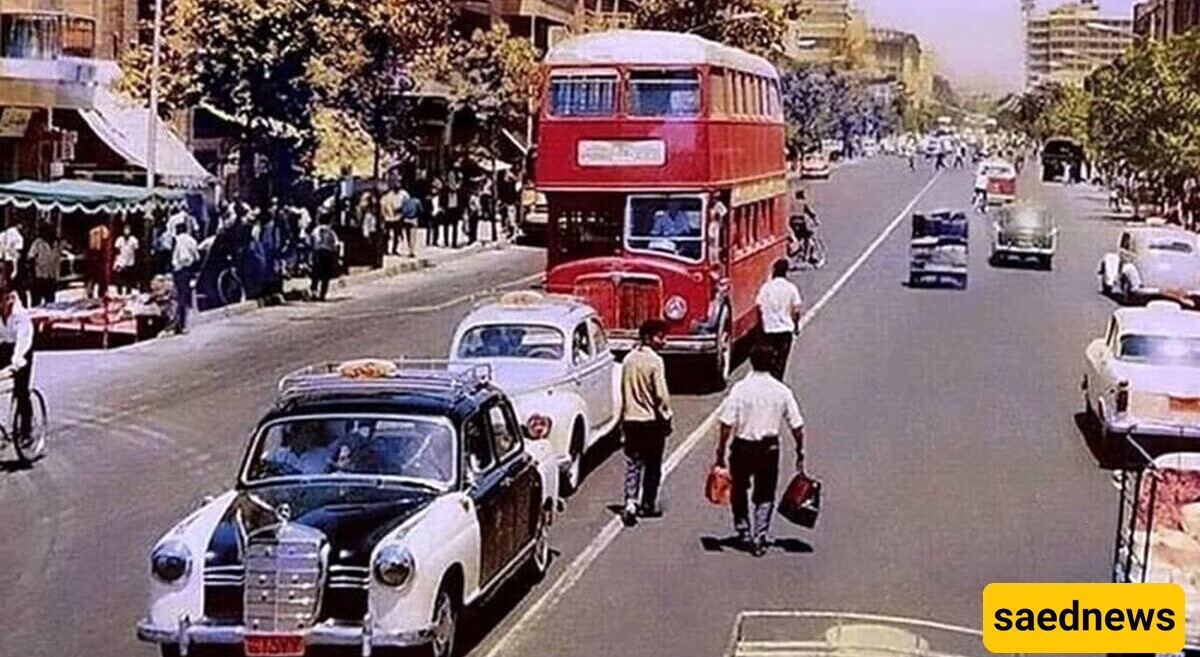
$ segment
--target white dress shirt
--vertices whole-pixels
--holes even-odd
[[[175,240],[175,244],[172,256],[172,264],[173,270],[177,271],[185,269],[197,263],[200,257],[198,245],[195,239],[189,233],[183,233],[176,236]]]
[[[118,237],[115,243],[115,248],[117,252],[114,264],[114,269],[125,269],[132,268],[136,263],[136,254],[139,244],[137,238],[131,235],[123,235]]]
[[[0,343],[14,344],[14,350],[11,365],[14,369],[22,369],[28,362],[28,355],[33,344],[34,330],[29,313],[21,304],[19,300],[14,300],[10,314],[7,320],[0,318]]]
[[[720,423],[731,428],[733,437],[740,440],[759,441],[769,437],[778,437],[785,421],[789,429],[796,430],[805,425],[795,396],[788,387],[765,372],[753,372],[736,384],[722,404],[718,418]]]
[[[779,333],[794,333],[796,329],[794,314],[802,305],[802,299],[801,294],[797,286],[785,278],[773,278],[760,289],[756,301],[761,314],[763,331],[768,334]]]

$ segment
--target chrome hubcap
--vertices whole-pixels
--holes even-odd
[[[452,646],[454,629],[453,609],[447,596],[443,594],[439,599],[438,607],[435,616],[433,642],[434,654],[440,657],[448,657]]]

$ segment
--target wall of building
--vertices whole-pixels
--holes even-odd
[[[1103,16],[1094,0],[1081,0],[1062,5],[1045,14],[1030,16],[1026,26],[1026,42],[1027,58],[1026,83],[1031,87],[1046,82],[1080,85],[1093,70],[1113,60],[1132,43],[1133,21],[1128,17]]]
[[[1134,30],[1140,35],[1162,40],[1200,27],[1200,0],[1147,0],[1134,6]]]

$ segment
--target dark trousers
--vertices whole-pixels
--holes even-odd
[[[770,515],[776,496],[779,472],[779,441],[777,437],[769,437],[759,441],[734,439],[730,448],[731,504],[735,528],[739,533],[748,533],[751,529],[749,503],[753,502],[756,508],[756,532],[764,536],[769,526]]]
[[[33,306],[39,306],[52,303],[56,300],[57,282],[55,279],[45,279],[35,278],[33,281],[31,302]]]
[[[336,256],[333,251],[322,249],[313,251],[313,262],[311,274],[310,292],[320,300],[325,300],[327,296],[329,287],[334,271]]]
[[[461,214],[457,209],[452,209],[444,212],[440,218],[441,246],[451,248],[458,248],[458,226]]]
[[[763,333],[763,342],[775,353],[771,371],[772,376],[778,380],[783,381],[786,371],[794,336],[790,331],[780,333]]]
[[[17,411],[16,424],[13,428],[17,436],[24,436],[31,426],[33,411],[30,390],[34,354],[32,348],[26,356],[26,365],[22,368],[15,371],[13,375],[13,397],[16,402]],[[7,367],[11,364],[15,347],[15,343],[0,343],[0,367]]]
[[[624,440],[624,452],[626,457],[625,496],[626,503],[640,501],[642,509],[655,509],[662,477],[662,467],[667,435],[666,424],[661,422],[625,422],[623,426]]]
[[[194,273],[194,268],[189,267],[173,271],[173,281],[177,302],[176,329],[181,332],[187,330],[189,312],[193,304],[193,298],[192,281]]]

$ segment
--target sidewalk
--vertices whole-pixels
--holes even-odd
[[[503,250],[510,244],[507,240],[483,244],[479,242],[463,248],[425,247],[424,252],[425,256],[420,260],[391,255],[385,256],[383,268],[354,271],[331,281],[330,290],[345,290],[408,273],[434,267],[451,259],[470,256],[485,251]],[[191,318],[191,328],[242,315],[264,307],[258,300],[247,300],[238,303],[193,314]],[[303,294],[309,289],[309,279],[292,278],[284,283],[284,295]]]

